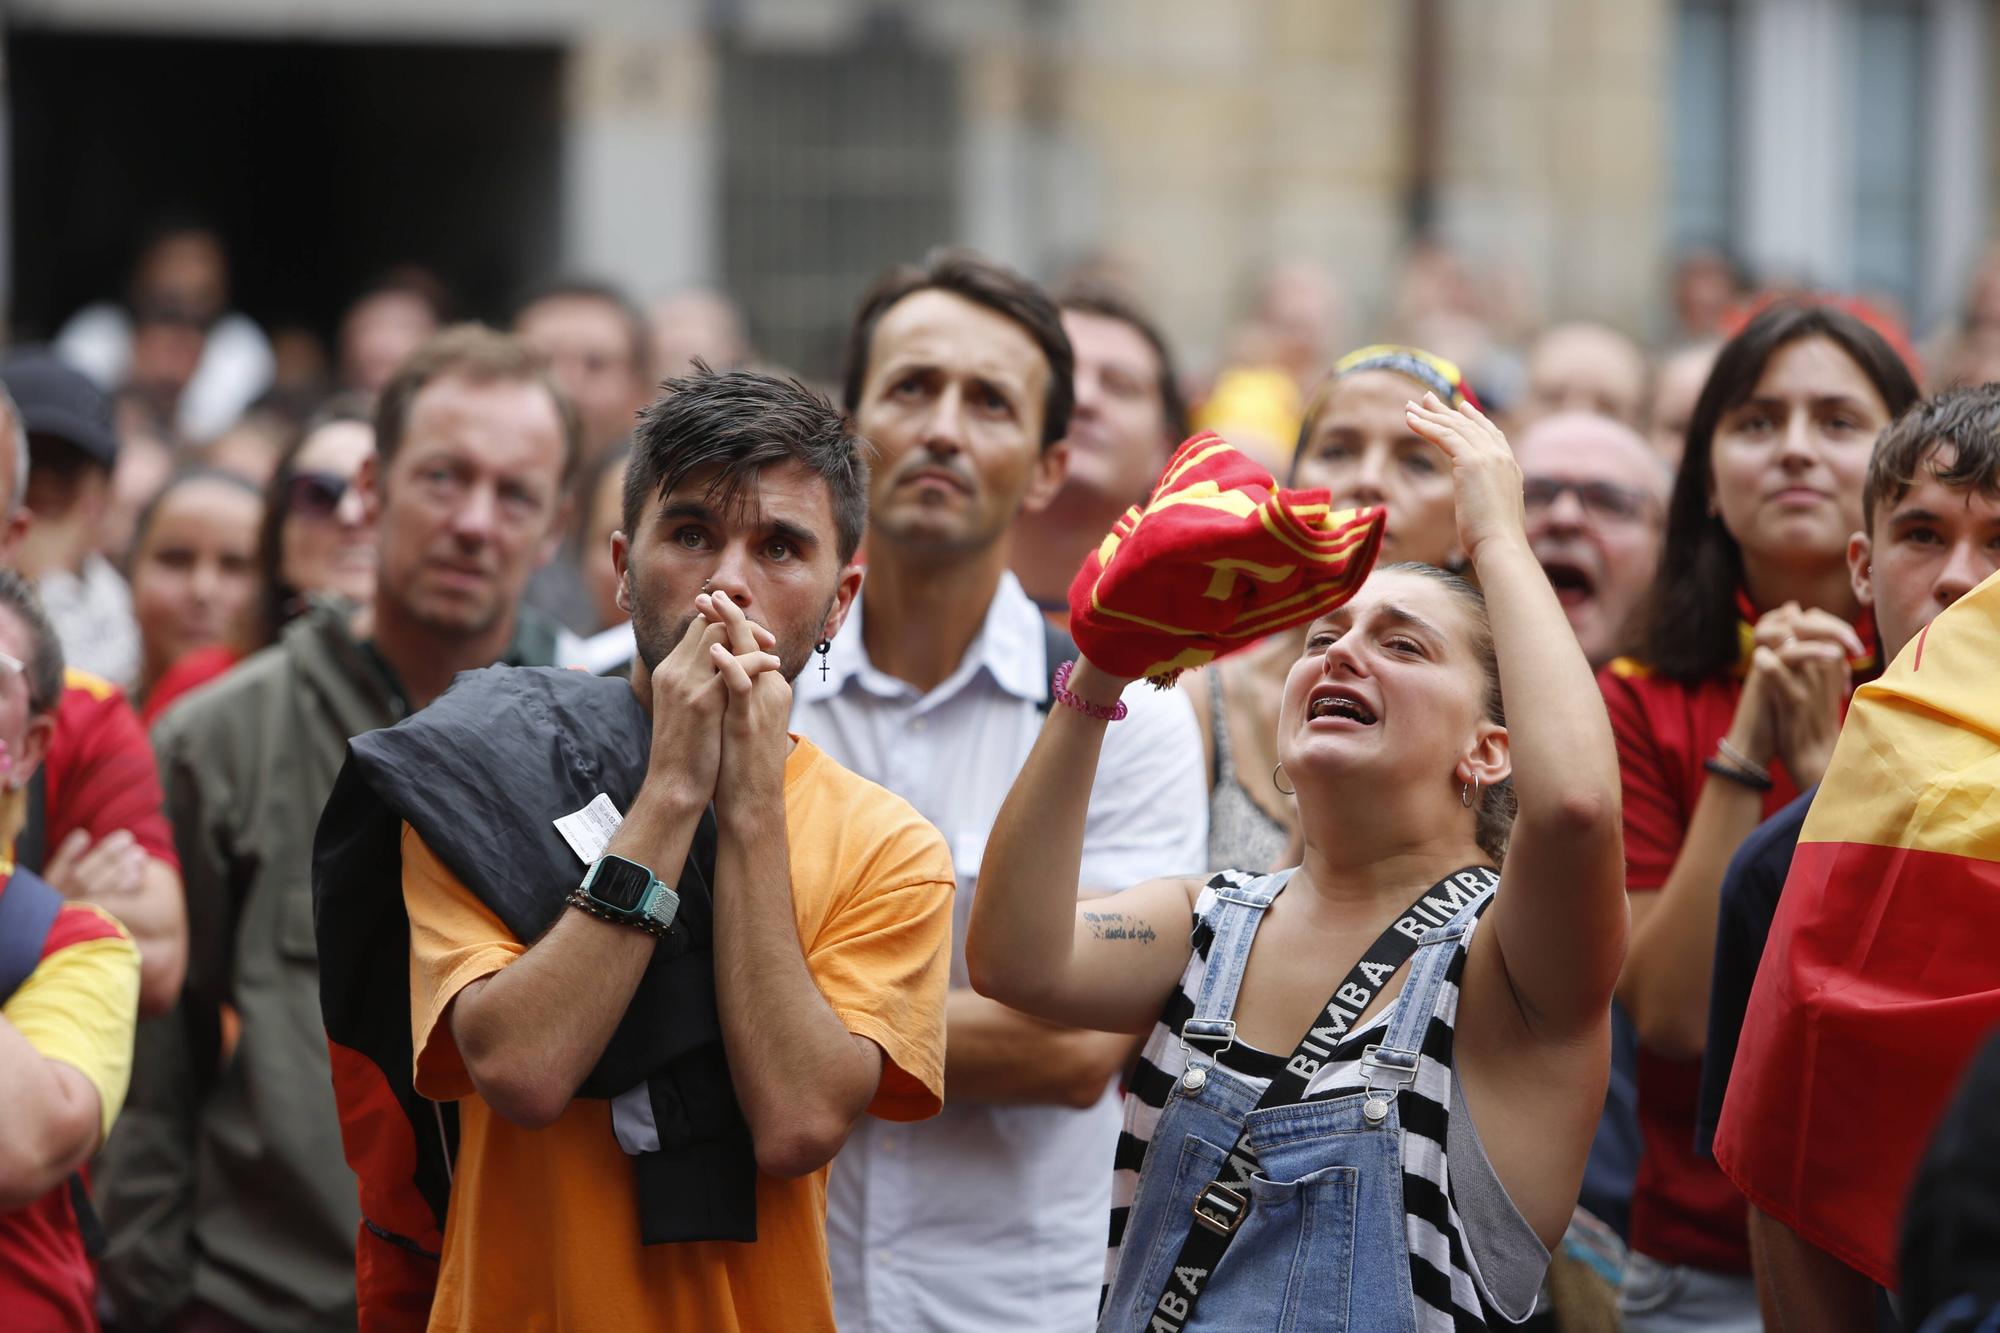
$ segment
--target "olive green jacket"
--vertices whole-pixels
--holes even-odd
[[[190,1300],[199,1300],[259,1330],[316,1332],[355,1328],[354,1247],[359,1218],[355,1181],[344,1159],[319,1000],[311,879],[313,835],[352,736],[397,722],[409,711],[384,660],[350,633],[339,606],[318,604],[287,627],[279,641],[166,711],[152,733],[187,892],[190,954],[184,993],[177,1011],[140,1025],[130,1096],[94,1178],[109,1243],[100,1271],[123,1331],[167,1327]],[[551,624],[524,608],[507,664],[547,665],[557,639]],[[237,1026],[232,1052],[222,1059],[225,1026]]]

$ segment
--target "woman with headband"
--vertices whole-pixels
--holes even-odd
[[[1450,461],[1441,449],[1413,431],[1405,416],[1405,403],[1428,390],[1453,409],[1470,397],[1456,365],[1416,348],[1377,344],[1357,350],[1336,363],[1304,412],[1288,485],[1329,489],[1336,509],[1382,504],[1389,515],[1381,562],[1417,562],[1454,570],[1465,562],[1455,529]],[[1211,787],[1209,866],[1268,869],[1295,862],[1296,813],[1292,800],[1273,781],[1278,704],[1285,677],[1303,649],[1303,632],[1294,630],[1201,673],[1191,673],[1183,682],[1203,734]]]
[[[1608,1066],[1608,1010],[1625,938],[1615,750],[1587,663],[1526,540],[1520,471],[1502,434],[1469,404],[1455,412],[1426,392],[1405,417],[1442,456],[1455,499],[1454,539],[1481,585],[1422,563],[1379,566],[1348,602],[1313,620],[1283,688],[1276,734],[1280,780],[1298,792],[1304,860],[1291,871],[1226,870],[1207,880],[1163,879],[1079,902],[1074,891],[1096,759],[1125,681],[1087,659],[1076,663],[987,841],[965,952],[971,981],[981,992],[1050,1023],[1150,1035],[1131,1077],[1118,1153],[1102,1331],[1272,1328],[1450,1330],[1523,1321],[1573,1209]]]

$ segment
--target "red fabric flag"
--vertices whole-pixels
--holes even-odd
[[[1808,815],[1749,1004],[1713,1151],[1724,1171],[1760,1209],[1882,1285],[1894,1288],[1897,1230],[1914,1167],[1970,1058],[2000,1022],[2000,693],[2000,575],[1939,614],[1879,680],[1857,689],[1823,784]]]
[[[1147,503],[1128,510],[1083,565],[1070,589],[1071,633],[1089,661],[1119,675],[1147,677],[1165,687],[1184,669],[1198,667],[1278,631],[1311,621],[1344,602],[1360,586],[1378,555],[1386,516],[1381,508],[1333,511],[1328,490],[1281,490],[1268,472],[1212,433],[1189,438],[1177,451]]]

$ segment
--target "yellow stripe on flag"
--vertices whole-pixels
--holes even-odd
[[[1823,785],[1808,815],[1800,841],[1861,843],[2000,862],[2000,574],[1996,574],[1943,612],[1903,650],[1881,678],[1856,690]]]

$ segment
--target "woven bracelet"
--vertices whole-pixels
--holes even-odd
[[[1768,792],[1774,783],[1768,776],[1763,776],[1740,767],[1716,755],[1704,761],[1704,768],[1710,773],[1743,787],[1759,792]]]

